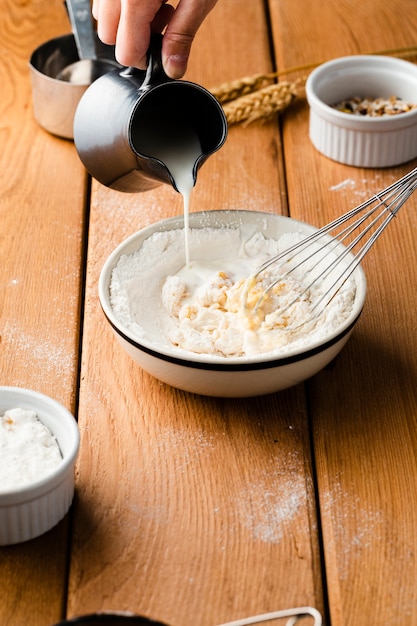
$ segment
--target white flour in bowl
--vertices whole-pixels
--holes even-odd
[[[340,326],[351,312],[355,296],[354,280],[348,280],[320,317],[304,325],[314,303],[323,292],[324,284],[319,284],[304,294],[306,284],[302,278],[288,278],[259,305],[256,316],[252,310],[268,279],[280,270],[275,264],[248,290],[248,279],[262,262],[298,241],[302,236],[295,233],[285,233],[278,240],[266,238],[260,233],[246,235],[243,228],[204,228],[189,230],[189,239],[191,262],[184,267],[184,233],[182,229],[155,233],[133,254],[121,256],[112,273],[110,288],[110,301],[115,315],[119,321],[139,342],[146,339],[159,348],[176,346],[180,351],[227,357],[251,356],[267,353],[284,353],[296,348],[302,349],[329,334]],[[291,303],[298,293],[301,298],[282,314],[286,304]]]
[[[40,421],[34,411],[20,408],[13,408],[0,415],[0,491],[6,491],[28,485],[45,477],[53,471],[62,461],[61,453],[56,439],[49,429]]]

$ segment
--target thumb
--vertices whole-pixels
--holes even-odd
[[[162,51],[162,59],[165,72],[172,78],[180,78],[185,74],[193,40],[198,30],[205,18],[215,5],[218,0],[180,0],[169,22],[163,38]]]

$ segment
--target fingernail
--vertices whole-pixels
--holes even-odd
[[[188,57],[185,55],[172,55],[165,58],[163,62],[165,73],[171,78],[176,79],[180,78],[184,75],[187,68]]]

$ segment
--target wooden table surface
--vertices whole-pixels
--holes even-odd
[[[28,387],[53,396],[77,416],[82,442],[76,470],[76,496],[68,516],[48,534],[24,544],[0,548],[0,625],[5,626],[50,626],[64,617],[106,610],[128,610],[177,626],[210,626],[260,613],[308,605],[319,609],[327,626],[417,625],[417,309],[416,197],[412,198],[364,262],[369,291],[364,313],[348,345],[333,364],[307,382],[280,393],[253,399],[220,399],[197,396],[168,387],[141,371],[117,344],[98,304],[97,281],[103,262],[117,244],[143,226],[182,212],[181,197],[166,185],[142,194],[123,194],[89,181],[71,142],[48,134],[34,122],[28,61],[31,52],[44,41],[70,31],[62,0],[0,0],[0,384]],[[399,50],[417,44],[417,12],[414,0],[220,0],[197,35],[187,78],[210,88],[252,74],[303,67],[348,54]],[[227,144],[202,167],[192,199],[192,210],[245,208],[285,214],[322,226],[416,166],[412,163],[385,170],[363,170],[332,162],[316,152],[308,137],[308,107],[302,95],[280,116],[268,122],[230,128]],[[306,68],[282,78],[291,80],[309,73]]]

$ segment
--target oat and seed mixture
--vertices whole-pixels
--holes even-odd
[[[334,108],[344,113],[362,116],[379,117],[387,115],[395,115],[408,112],[417,108],[417,104],[413,104],[406,102],[396,96],[392,96],[388,98],[367,98],[355,97],[343,101],[335,105]]]

